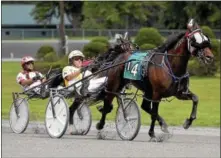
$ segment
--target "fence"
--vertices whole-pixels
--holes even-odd
[[[59,30],[57,29],[3,29],[1,30],[2,36],[2,40],[19,39],[17,40],[24,39],[40,39],[44,38],[49,39],[54,39],[59,38]],[[67,36],[71,39],[79,39],[79,40],[83,39],[87,39],[91,37],[98,36],[105,36],[109,38],[110,39],[112,39],[116,33],[118,33],[122,34],[127,31],[131,37],[137,36],[136,35],[139,30],[137,29],[127,29],[129,30],[121,29],[107,29],[103,30],[91,29],[66,29],[65,32]],[[178,32],[183,30],[165,30],[161,29],[160,31],[159,29],[160,34],[165,37],[171,34],[177,33]],[[216,36],[216,37],[220,39],[221,35],[220,30],[213,30]]]

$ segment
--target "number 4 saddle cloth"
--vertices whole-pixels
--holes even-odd
[[[133,52],[133,54],[129,57],[128,61],[131,61],[125,64],[124,73],[124,78],[132,80],[142,80],[143,76],[143,71],[144,65],[147,66],[148,65],[148,61],[151,59],[152,55],[153,54],[147,51],[135,51],[137,52]],[[146,69],[148,67],[144,68]]]

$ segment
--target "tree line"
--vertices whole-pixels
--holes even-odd
[[[169,1],[168,2],[150,1],[149,2],[143,1],[139,2],[133,1],[126,2],[122,1],[63,1],[64,5],[64,14],[72,25],[73,28],[107,29],[136,29],[142,27],[154,27],[160,29],[183,29],[186,27],[186,23],[190,17],[195,18],[200,25],[207,25],[213,29],[221,29],[221,3],[218,1]],[[35,8],[33,9],[31,14],[36,21],[40,24],[48,25],[53,17],[60,18],[61,14],[61,9],[59,9],[59,1],[42,1],[22,2],[16,1],[4,2],[1,3],[13,3],[34,4]]]

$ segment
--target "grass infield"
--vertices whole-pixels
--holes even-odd
[[[220,76],[216,77],[190,77],[190,87],[191,91],[198,95],[199,99],[198,109],[197,114],[197,120],[193,121],[193,126],[203,126],[220,127]],[[16,76],[20,69],[20,62],[2,62],[2,119],[9,119],[9,112],[12,101],[12,92],[20,92],[21,88],[16,82]],[[170,102],[161,102],[159,109],[159,113],[165,120],[169,126],[175,125],[179,126],[183,124],[184,120],[189,117],[192,107],[192,101],[183,101],[176,99]],[[37,100],[29,101],[30,115],[30,120],[36,120],[43,121],[45,116],[45,111],[48,99],[43,100]],[[142,124],[149,125],[151,120],[149,115],[142,110],[141,109],[141,114]],[[92,116],[93,120],[97,120],[101,118],[101,114],[97,111],[96,106],[91,106]],[[111,113],[107,115],[107,120],[114,120],[116,112],[116,101],[114,101],[114,109]],[[137,102],[140,108],[142,98],[138,97]],[[70,103],[70,100],[67,102]]]

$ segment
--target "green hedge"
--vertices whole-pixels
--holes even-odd
[[[45,45],[41,46],[38,50],[36,54],[37,59],[42,60],[44,59],[45,55],[46,55],[52,52],[56,54],[56,53],[53,47],[49,45]]]
[[[60,68],[64,66],[60,63],[58,62],[46,62],[42,61],[40,62],[36,62],[35,65],[35,70],[39,71],[44,74],[47,73],[51,66],[53,67],[51,68]]]
[[[190,74],[190,75],[195,76],[214,76],[216,73],[218,69],[218,68],[215,63],[214,61],[211,65],[206,65],[202,63],[201,63],[195,58],[191,60],[190,59],[188,66],[188,70]]]
[[[215,34],[214,33],[210,27],[206,26],[202,26],[201,28],[204,34],[208,36],[210,38],[216,38]]]
[[[143,50],[147,50],[151,49],[156,48],[156,46],[152,44],[144,44],[140,46],[140,49]]]
[[[108,41],[107,37],[97,36],[99,37],[95,37],[90,41],[93,42],[100,42],[106,44],[108,46],[109,45],[109,41]]]
[[[64,56],[59,60],[55,62],[53,62],[39,61],[35,62],[35,68],[36,70],[41,72],[45,74],[50,68],[52,65],[52,68],[63,68],[68,65],[68,56],[66,55]]]
[[[88,43],[88,44],[84,46],[83,50],[83,54],[84,53],[86,57],[93,57],[98,55],[98,54],[106,52],[108,49],[108,45],[102,42],[92,42]]]
[[[162,44],[163,43],[163,39],[161,35],[158,31],[157,29],[153,28],[141,28],[138,32],[137,37],[136,35],[135,40],[134,42],[140,46],[142,46],[144,44],[149,43],[147,44],[152,44],[156,46],[158,46]]]
[[[219,40],[215,39],[211,39],[212,51],[213,55],[214,54],[216,61],[220,61],[220,50],[221,52],[220,46],[221,44]]]
[[[43,57],[44,62],[45,61],[50,62],[54,62],[58,60],[59,59],[56,54],[55,52],[51,52],[47,54]]]

